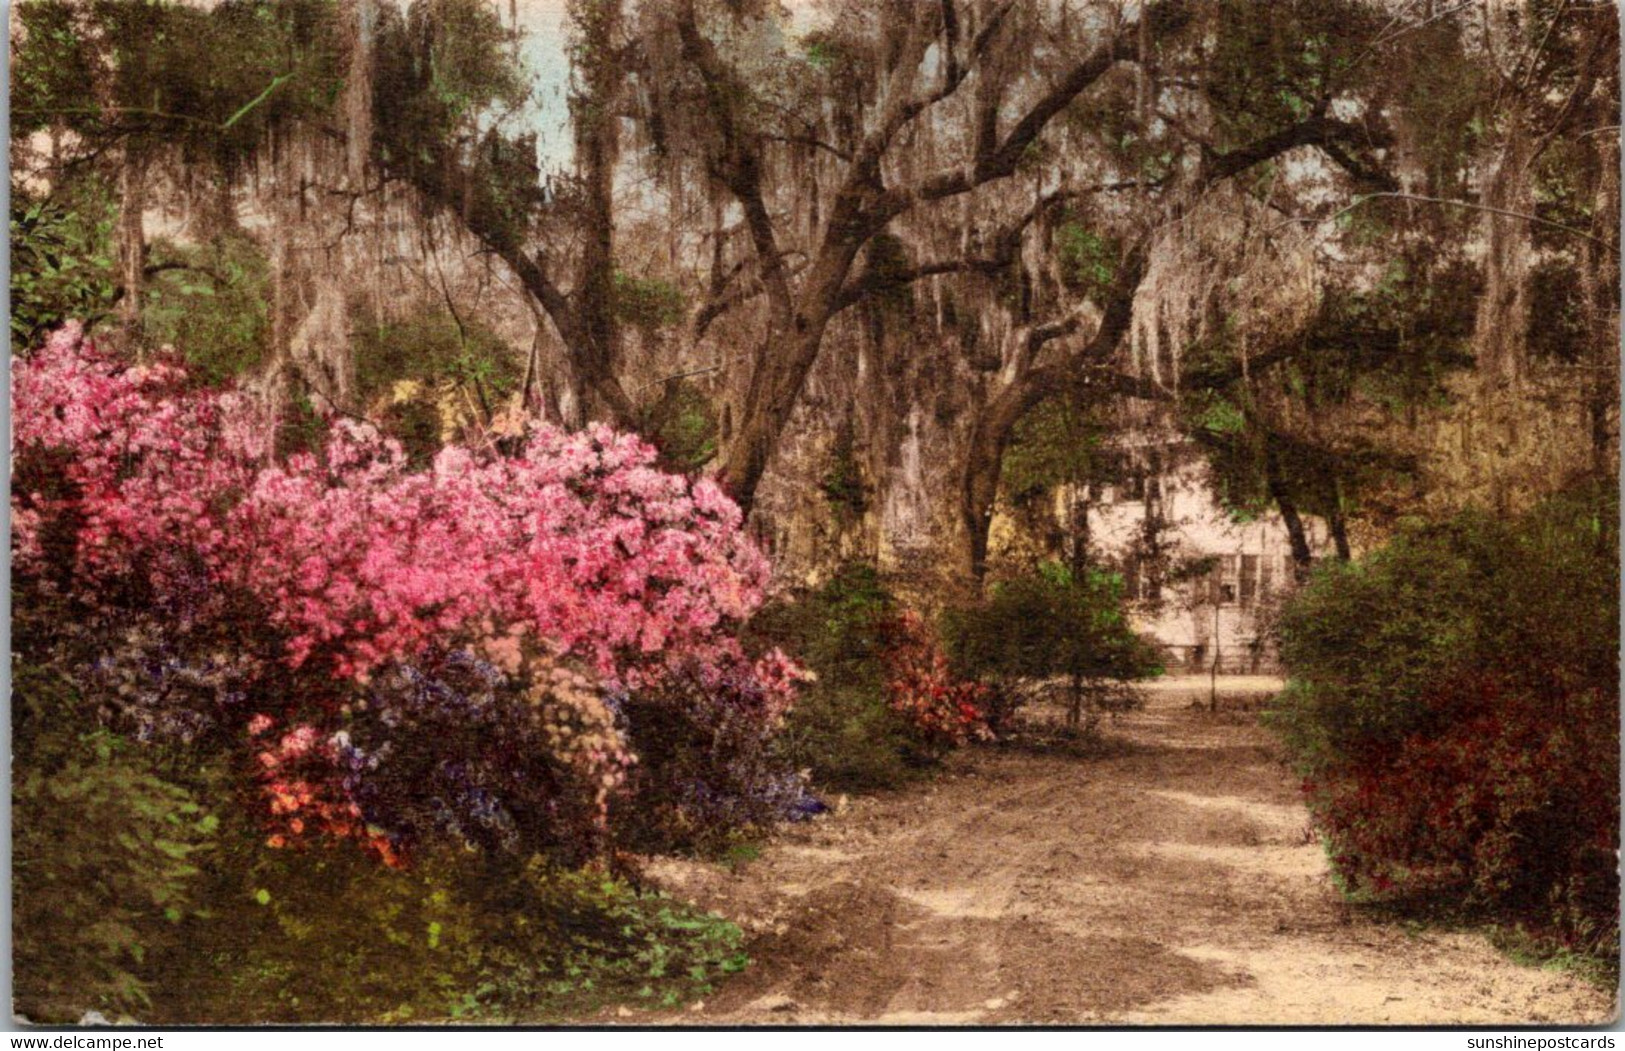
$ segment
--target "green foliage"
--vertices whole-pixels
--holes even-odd
[[[506,135],[501,129],[502,118],[522,105],[529,90],[498,12],[482,0],[417,0],[403,12],[393,4],[380,7],[376,36],[373,108],[376,157],[388,172],[411,182],[432,201],[457,208],[472,228],[487,231],[497,240],[518,243],[529,234],[543,197],[537,178],[534,137]]]
[[[804,55],[808,64],[821,71],[829,69],[843,57],[842,45],[829,36],[814,33],[803,38]]]
[[[518,102],[524,95],[524,86],[507,53],[512,41],[501,24],[500,17],[489,5],[472,0],[419,0],[408,7],[407,27],[422,44],[413,58],[427,77],[426,102],[437,105],[448,125],[454,126],[498,102]]]
[[[1352,428],[1306,428],[1294,420],[1338,409],[1368,409],[1406,420],[1444,401],[1450,376],[1474,364],[1470,349],[1480,277],[1476,267],[1398,255],[1389,258],[1378,279],[1367,288],[1329,290],[1315,316],[1282,360],[1244,364],[1239,343],[1224,331],[1185,350],[1180,408],[1185,430],[1204,448],[1213,471],[1214,484],[1225,506],[1238,515],[1256,515],[1274,504],[1270,481],[1303,512],[1329,518],[1356,513],[1365,494],[1406,484],[1417,473],[1415,459]]]
[[[1062,278],[1070,289],[1098,301],[1104,301],[1114,282],[1121,249],[1117,239],[1095,232],[1073,218],[1064,223],[1055,232],[1055,246],[1061,265]]]
[[[14,183],[12,190],[10,224],[11,306],[11,337],[13,354],[23,354],[40,344],[46,332],[73,317],[90,322],[113,309],[117,291],[112,243],[115,212],[109,192],[99,181],[91,179],[67,188],[50,198],[36,198]]]
[[[831,450],[829,467],[820,481],[820,489],[833,509],[847,517],[860,516],[866,508],[867,496],[860,465],[856,456],[854,427],[848,419],[838,430]]]
[[[17,17],[26,30],[14,51],[14,135],[52,127],[73,131],[92,141],[115,136],[136,150],[156,142],[181,149],[188,160],[211,159],[229,170],[262,145],[269,128],[330,113],[339,91],[337,8],[333,0],[234,0],[205,7],[172,3],[101,2],[85,4],[59,0],[31,0],[18,6]]]
[[[768,605],[753,618],[749,629],[762,643],[780,646],[818,675],[817,681],[805,686],[779,741],[785,756],[796,767],[809,769],[820,784],[839,789],[874,789],[896,786],[912,776],[908,757],[913,753],[904,724],[885,702],[884,625],[897,611],[897,604],[871,565],[849,562],[818,590],[796,600]]]
[[[686,301],[681,289],[670,282],[657,278],[642,278],[617,270],[613,277],[614,313],[619,320],[635,327],[648,334],[678,323],[683,320],[686,310]]]
[[[196,971],[161,1010],[178,1022],[205,1017],[223,1024],[341,1022],[383,1024],[459,1021],[544,1021],[579,1016],[613,1004],[665,1008],[710,991],[714,982],[746,966],[738,927],[599,873],[562,871],[541,862],[455,851],[419,857],[406,869],[389,869],[348,848],[295,853],[262,848],[243,831],[229,865],[219,872],[217,919],[196,929]]]
[[[1016,425],[1002,463],[1001,481],[1008,496],[1017,501],[1030,498],[1064,484],[1074,484],[1089,480],[1096,471],[1103,429],[1097,408],[1083,401],[1063,394],[1050,397],[1040,402]]]
[[[1291,681],[1271,716],[1307,778],[1311,804],[1346,883],[1359,893],[1429,900],[1486,911],[1491,918],[1553,935],[1577,951],[1611,954],[1618,927],[1618,494],[1610,487],[1563,495],[1514,520],[1469,512],[1441,524],[1410,526],[1385,548],[1353,564],[1323,566],[1285,609],[1279,631]]]
[[[24,0],[13,8],[15,23],[11,68],[12,135],[21,137],[48,125],[52,118],[70,120],[75,110],[94,105],[92,96],[94,56],[83,35],[81,21],[84,5],[36,0]]]
[[[1452,194],[1460,191],[1474,155],[1484,139],[1484,117],[1493,100],[1495,82],[1484,67],[1467,56],[1463,36],[1454,20],[1444,19],[1417,28],[1400,38],[1400,46],[1379,57],[1383,67],[1377,73],[1387,81],[1396,101],[1391,110],[1410,153],[1419,160],[1428,173],[1429,193]]]
[[[567,1020],[617,1004],[664,1009],[701,995],[748,963],[737,926],[600,873],[566,870],[508,855],[451,850],[415,857],[407,868],[388,868],[348,845],[302,850],[268,848],[252,811],[226,796],[219,772],[96,728],[96,717],[64,678],[21,661],[14,668],[14,923],[16,1011],[37,1022],[72,1022],[91,1009],[157,1024],[370,1023]]]
[[[996,583],[982,602],[952,610],[945,619],[945,637],[958,672],[994,684],[999,697],[994,713],[1000,721],[1008,719],[1024,699],[1024,690],[1060,675],[1073,681],[1082,696],[1105,700],[1123,696],[1123,684],[1161,674],[1162,668],[1157,649],[1134,632],[1123,609],[1123,582],[1118,574],[1090,567],[1078,574],[1053,561],[1039,566],[1037,570]]]
[[[796,658],[807,663],[818,675],[821,683],[864,686],[880,684],[878,665],[883,643],[881,623],[896,612],[896,601],[872,565],[852,561],[841,566],[824,586],[796,601],[765,607],[751,622],[751,632],[765,644],[794,644]]]
[[[362,318],[356,323],[354,346],[357,391],[364,403],[388,394],[400,381],[416,381],[430,387],[447,382],[476,389],[479,396],[494,404],[514,392],[523,375],[510,347],[496,333],[477,322],[459,319],[446,310],[430,309],[396,320]]]
[[[266,258],[249,237],[232,233],[200,246],[178,246],[156,241],[150,248],[152,275],[143,295],[142,333],[149,343],[181,348],[194,374],[208,383],[218,384],[250,373],[266,361],[269,337],[269,270]]]
[[[1318,101],[1343,85],[1365,42],[1376,39],[1382,27],[1373,10],[1351,0],[1332,2],[1292,2],[1262,7],[1244,0],[1221,0],[1203,10],[1209,30],[1203,88],[1219,127],[1223,147],[1245,144],[1309,116]]]
[[[718,423],[710,401],[698,387],[683,378],[666,382],[661,400],[648,409],[640,431],[653,442],[660,451],[662,462],[671,470],[689,473],[697,472],[716,456],[719,431]]]
[[[288,401],[277,431],[275,451],[278,456],[287,456],[296,452],[316,450],[325,438],[327,423],[318,412],[314,403],[306,391],[295,391]]]
[[[1531,355],[1539,359],[1573,365],[1581,361],[1596,345],[1588,326],[1588,312],[1583,284],[1576,280],[1572,264],[1558,260],[1546,260],[1534,266],[1529,277],[1528,291],[1531,313],[1540,323],[1531,326],[1528,338]]]
[[[1384,548],[1352,564],[1323,564],[1284,612],[1280,627],[1283,659],[1294,677],[1278,718],[1298,753],[1317,763],[1354,760],[1370,750],[1393,746],[1411,734],[1436,732],[1444,715],[1430,699],[1441,684],[1489,671],[1525,688],[1548,691],[1561,683],[1606,683],[1617,677],[1617,524],[1605,493],[1588,492],[1554,499],[1521,519],[1511,520],[1471,511],[1443,523],[1412,525]]]
[[[1271,482],[1304,512],[1330,518],[1355,513],[1362,494],[1414,477],[1415,460],[1360,433],[1343,430],[1332,437],[1292,423],[1297,411],[1311,414],[1342,406],[1369,407],[1404,418],[1443,400],[1447,376],[1473,362],[1466,350],[1472,326],[1472,276],[1458,269],[1443,268],[1418,274],[1401,259],[1394,259],[1373,289],[1326,295],[1320,312],[1288,359],[1243,370],[1239,348],[1221,335],[1186,350],[1180,411],[1186,431],[1205,449],[1220,499],[1235,514],[1250,517],[1272,506]]]
[[[17,725],[13,786],[13,913],[15,1009],[35,1022],[72,1022],[91,1008],[112,1014],[145,1011],[162,992],[163,978],[175,956],[183,924],[201,914],[200,864],[214,844],[218,822],[190,791],[161,775],[149,750],[98,728],[82,715],[80,701],[67,681],[35,665],[14,663],[14,709]]]
[[[477,322],[461,319],[446,310],[427,309],[393,321],[364,316],[356,321],[352,345],[357,395],[364,406],[375,409],[385,427],[402,442],[413,462],[426,462],[441,447],[443,408],[449,403],[455,416],[476,405],[482,414],[493,412],[516,390],[523,378],[521,363],[501,336]],[[410,397],[397,397],[397,386],[405,381],[417,385]]]
[[[909,781],[917,773],[910,756],[914,756],[903,721],[886,704],[881,689],[817,684],[805,689],[781,736],[781,749],[789,761],[810,772],[819,785],[838,790],[872,791],[896,787]]]

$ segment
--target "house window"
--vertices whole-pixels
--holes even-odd
[[[1255,555],[1240,555],[1239,596],[1240,604],[1244,607],[1249,607],[1253,605],[1256,599],[1258,588],[1259,557]]]
[[[1259,594],[1268,595],[1272,590],[1274,564],[1272,560],[1266,557],[1259,560]]]
[[[1238,557],[1233,555],[1221,556],[1213,568],[1210,580],[1212,601],[1220,605],[1234,605],[1238,600]]]

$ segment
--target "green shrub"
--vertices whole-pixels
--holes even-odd
[[[110,312],[116,302],[117,284],[114,265],[113,230],[116,213],[109,190],[97,180],[87,179],[45,199],[32,196],[23,188],[13,183],[10,216],[10,323],[13,354],[23,354],[40,345],[46,333],[72,317],[89,322]]]
[[[450,850],[418,857],[407,868],[385,868],[355,849],[340,848],[295,852],[263,848],[242,829],[231,863],[218,873],[218,916],[196,930],[192,974],[170,986],[173,998],[157,1005],[157,1020],[224,1024],[345,1022],[351,1024],[499,1020],[534,1021],[576,1016],[616,1004],[666,1007],[709,992],[715,981],[746,966],[738,927],[601,874],[562,870],[537,860]]]
[[[1445,523],[1410,527],[1384,548],[1353,564],[1323,566],[1283,612],[1282,651],[1292,679],[1271,715],[1305,774],[1310,803],[1339,872],[1356,893],[1462,907],[1554,937],[1573,950],[1611,952],[1618,931],[1618,609],[1617,496],[1611,488],[1564,495],[1515,520],[1468,512]]]
[[[617,270],[613,277],[613,302],[617,319],[646,333],[650,333],[677,323],[683,319],[686,308],[685,298],[680,287],[662,279],[640,277]]]
[[[903,722],[886,704],[877,690],[854,687],[833,687],[817,684],[805,690],[783,733],[780,744],[786,757],[800,768],[809,769],[817,783],[836,789],[866,791],[894,787],[906,782],[916,772],[907,759],[910,752]]]
[[[158,241],[150,249],[152,273],[143,294],[142,337],[151,345],[169,345],[181,349],[194,376],[214,385],[256,370],[264,363],[269,349],[269,270],[267,258],[247,235],[231,234],[199,246],[180,246]]]
[[[496,332],[468,318],[459,318],[445,310],[425,310],[398,319],[359,317],[353,342],[356,365],[356,393],[361,403],[377,408],[413,458],[422,462],[439,450],[441,406],[450,406],[454,414],[465,414],[474,405],[482,415],[496,412],[523,380],[522,362]],[[397,400],[397,384],[410,381],[418,388],[408,401]]]
[[[1034,692],[1056,677],[1066,678],[1070,691],[1069,725],[1078,726],[1085,702],[1100,708],[1135,703],[1127,683],[1162,673],[1158,651],[1133,631],[1123,608],[1123,584],[1118,574],[1088,568],[1080,577],[1059,563],[1045,563],[1032,572],[996,583],[982,602],[952,610],[944,620],[950,651],[961,674],[987,681],[995,690],[989,716],[997,731]]]
[[[831,788],[865,790],[896,786],[908,778],[920,757],[905,723],[886,703],[884,654],[887,624],[897,613],[897,604],[873,567],[858,562],[842,566],[824,586],[795,600],[764,607],[751,622],[750,631],[764,643],[779,646],[809,668],[818,679],[804,687],[780,738],[779,748],[795,767],[810,770],[816,781]]]
[[[100,729],[79,710],[79,699],[68,682],[36,665],[14,663],[13,916],[15,1011],[35,1022],[73,1022],[90,1009],[112,1016],[148,1010],[181,945],[182,926],[201,912],[199,864],[215,842],[218,821],[187,788],[161,776],[153,751]]]
[[[634,691],[617,702],[637,763],[629,773],[626,800],[613,811],[616,840],[625,848],[643,852],[696,851],[713,855],[762,827],[804,813],[809,800],[805,782],[777,747],[780,727],[758,716],[765,698],[758,682],[725,676],[717,680],[693,672],[669,676],[656,690]]]
[[[506,853],[451,849],[417,855],[403,868],[389,868],[350,845],[272,850],[253,810],[228,794],[220,770],[183,767],[167,750],[108,733],[65,679],[38,666],[19,662],[14,673],[13,891],[15,1011],[35,1022],[74,1022],[90,1010],[151,1024],[364,1023],[566,1019],[612,1006],[667,1007],[700,995],[747,964],[738,927],[598,872],[573,871]]]

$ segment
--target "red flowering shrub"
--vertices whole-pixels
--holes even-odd
[[[1294,678],[1272,714],[1306,775],[1305,790],[1337,869],[1352,889],[1385,897],[1467,907],[1581,950],[1611,955],[1618,936],[1619,765],[1617,504],[1611,490],[1560,497],[1516,520],[1474,515],[1404,533],[1386,548],[1351,566],[1323,567],[1284,612],[1283,653]]]
[[[1588,950],[1605,946],[1613,939],[1618,887],[1614,856],[1618,829],[1617,732],[1608,732],[1615,719],[1618,698],[1589,690],[1564,700],[1562,714],[1554,713],[1547,698],[1508,692],[1503,683],[1485,676],[1448,685],[1452,718],[1439,734],[1410,736],[1384,758],[1305,785],[1334,851],[1333,861],[1347,880],[1378,892],[1458,898],[1507,916],[1560,931],[1571,944]]]
[[[916,613],[908,611],[890,621],[883,629],[886,640],[883,657],[886,674],[884,689],[888,706],[901,717],[929,750],[940,751],[990,736],[985,715],[986,688],[979,683],[957,679],[951,672],[948,659],[930,626]]]
[[[525,420],[479,444],[444,448],[426,470],[411,470],[399,444],[366,425],[338,419],[315,451],[277,458],[268,439],[274,425],[247,396],[191,387],[178,365],[132,366],[102,353],[70,326],[14,368],[14,552],[22,602],[62,604],[62,637],[77,636],[94,650],[83,681],[117,687],[110,708],[133,715],[141,732],[253,742],[276,845],[316,836],[360,839],[388,860],[416,835],[449,828],[474,841],[540,847],[594,838],[566,830],[586,813],[600,828],[633,760],[613,697],[657,689],[679,669],[686,681],[734,684],[716,697],[769,734],[790,708],[794,679],[776,653],[753,661],[737,642],[737,629],[761,602],[769,565],[743,531],[741,511],[713,483],[658,471],[653,447],[600,426],[573,435]]]

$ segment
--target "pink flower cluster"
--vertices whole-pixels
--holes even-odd
[[[203,567],[212,583],[252,594],[284,637],[290,667],[321,661],[336,677],[364,682],[382,663],[414,657],[430,645],[493,637],[529,637],[561,656],[584,658],[612,686],[635,688],[648,682],[673,658],[735,664],[741,655],[731,631],[761,603],[770,566],[742,529],[740,510],[714,483],[659,471],[649,444],[600,425],[572,435],[542,424],[528,427],[514,456],[490,448],[448,447],[426,472],[409,470],[400,446],[368,425],[339,419],[321,451],[275,460],[270,447],[271,422],[243,395],[185,388],[185,372],[176,366],[130,367],[102,354],[70,326],[13,370],[17,454],[56,454],[58,491],[31,490],[14,497],[17,566],[24,572],[39,569],[41,526],[53,516],[75,515],[77,571],[84,593],[94,594],[98,580],[139,568],[164,586],[167,566],[183,556]]]
[[[69,515],[77,524],[76,573],[87,581],[128,572],[139,557],[161,587],[184,552],[217,561],[225,555],[230,505],[251,483],[258,465],[269,457],[271,422],[251,398],[235,393],[188,394],[184,370],[170,363],[134,367],[98,352],[74,322],[55,332],[43,347],[13,367],[14,461],[42,458],[51,468],[13,481],[50,484],[13,492],[14,545],[19,570],[36,569],[45,555],[40,546],[42,527],[54,517]]]
[[[425,471],[409,471],[399,445],[369,427],[344,421],[334,426],[322,454],[300,454],[262,471],[231,517],[237,582],[262,598],[287,637],[291,664],[330,658],[335,675],[362,680],[384,662],[412,656],[437,639],[526,636],[589,662],[611,684],[637,687],[670,654],[728,660],[737,652],[729,630],[760,604],[769,566],[740,528],[740,512],[714,485],[655,470],[653,448],[639,440],[601,427],[570,435],[542,425],[529,432],[517,456],[451,446]]]
[[[333,422],[319,450],[278,458],[273,448],[274,421],[246,395],[192,387],[179,365],[132,366],[102,352],[70,325],[13,369],[15,565],[23,577],[66,580],[77,600],[115,616],[132,595],[148,595],[199,616],[233,618],[226,636],[274,638],[297,690],[287,690],[286,707],[258,717],[249,729],[261,756],[263,788],[285,843],[310,819],[367,839],[351,803],[290,770],[318,761],[321,748],[298,737],[313,706],[331,720],[385,668],[456,649],[488,652],[506,674],[524,679],[525,651],[587,666],[605,691],[642,690],[679,671],[733,686],[718,696],[751,698],[751,717],[775,725],[791,704],[799,670],[777,653],[752,661],[737,643],[737,627],[762,602],[769,564],[744,531],[740,510],[714,483],[662,472],[648,443],[601,426],[570,434],[536,422],[484,445],[447,447],[426,470],[410,469],[399,445],[366,423]],[[263,744],[273,722],[296,726],[273,747]]]

